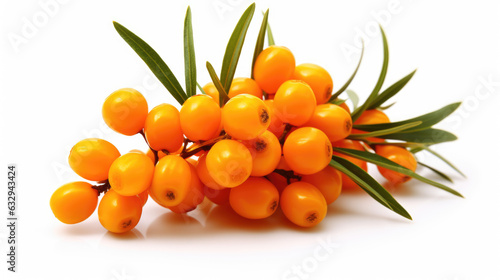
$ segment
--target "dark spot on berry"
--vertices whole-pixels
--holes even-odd
[[[308,222],[313,223],[318,219],[317,214],[314,212],[310,214],[306,219]]]
[[[269,114],[266,108],[262,108],[259,117],[260,115],[260,119],[263,124],[266,124],[269,120]]]
[[[332,93],[332,87],[328,87],[326,90],[325,95],[326,98],[329,98],[331,93]]]
[[[176,198],[174,193],[172,191],[168,191],[166,195],[167,199],[171,200],[175,200],[175,198]]]
[[[131,225],[132,221],[131,219],[128,220],[123,222],[122,224],[122,228],[124,228],[124,229],[129,227]]]
[[[326,148],[326,151],[327,157],[331,157],[332,155],[332,149],[329,141],[328,140],[325,144]]]
[[[347,119],[345,123],[345,131],[350,131],[352,127],[352,121],[348,119]]]
[[[266,149],[267,145],[266,141],[262,140],[263,139],[258,139],[255,143],[255,148],[257,152],[260,152]]]
[[[274,212],[276,209],[278,205],[278,204],[276,200],[272,202],[270,206],[271,211]]]

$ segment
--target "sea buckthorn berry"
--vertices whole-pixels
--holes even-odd
[[[218,205],[227,205],[229,202],[230,188],[218,189],[213,189],[206,186],[204,186],[204,193],[208,200]]]
[[[74,182],[70,183],[67,183],[56,190],[51,197],[50,204],[51,209],[56,218],[62,222],[68,224],[75,224],[86,220],[96,209],[98,201],[98,194],[97,190],[93,189],[91,184],[84,182]]]
[[[254,78],[261,89],[267,93],[271,93],[272,94],[276,92],[282,83],[292,78],[295,67],[295,59],[292,53],[288,48],[280,46],[269,46],[260,53],[255,62],[253,70]]]
[[[301,126],[307,122],[313,115],[316,105],[316,98],[311,88],[304,82],[296,80],[290,80],[283,83],[279,88],[274,98],[274,104],[277,116],[285,123],[288,123],[295,126]]]
[[[290,183],[296,182],[299,180],[296,178],[287,178],[284,176],[276,172],[272,172],[266,176],[271,183],[278,189],[279,193],[280,193],[284,190],[287,185],[288,187],[288,180],[290,180]],[[289,166],[286,162],[283,156],[281,156],[280,160],[276,169],[293,172]]]
[[[350,109],[346,103],[347,102],[344,102],[339,105],[339,106],[344,109],[344,110],[350,114],[351,114],[351,110]]]
[[[332,147],[351,149],[362,151],[366,151],[363,146],[359,141],[355,141],[347,139],[345,139],[332,143]],[[368,171],[367,162],[362,160],[345,155],[334,151],[333,154],[337,156],[341,157],[347,160],[361,168],[365,171]],[[347,190],[360,189],[358,185],[351,179],[343,173],[341,174],[342,180],[342,189]]]
[[[161,104],[152,109],[146,119],[144,130],[146,138],[151,148],[158,151],[162,150],[166,150],[173,153],[181,148],[183,143],[184,138],[183,133],[181,128],[179,112],[175,107],[169,104]]]
[[[333,82],[331,77],[329,73],[323,68],[317,65],[309,63],[304,63],[296,66],[292,79],[299,80],[306,82],[312,89],[314,93],[316,98],[317,104],[322,104],[328,101],[331,96],[333,88]]]
[[[148,200],[149,197],[148,190],[145,190],[145,191],[137,195],[140,199],[142,204],[142,206],[144,206]]]
[[[209,82],[202,88],[205,93],[214,99],[219,106],[219,93],[217,89],[213,83],[214,82]]]
[[[215,181],[211,176],[208,171],[206,163],[207,152],[198,158],[198,162],[196,166],[197,175],[204,185],[212,189],[219,190],[223,189],[226,187],[220,185],[217,183]]]
[[[342,188],[342,181],[341,172],[337,170],[330,166],[327,166],[322,170],[316,173],[309,175],[303,175],[301,181],[309,183],[315,186],[322,193],[328,205],[336,200],[339,196],[341,192]]]
[[[404,148],[396,146],[388,145],[378,145],[375,150],[377,154],[386,158],[400,165],[409,169],[414,172],[417,167],[417,162],[413,154]],[[378,169],[382,176],[386,178],[391,184],[397,185],[406,182],[412,178],[407,175],[378,166]]]
[[[259,177],[250,177],[245,182],[238,186],[231,189],[229,199],[231,207],[236,213],[243,217],[250,219],[261,219],[266,218],[272,215],[278,207],[279,197],[278,191],[274,185],[266,179]]]
[[[191,170],[189,164],[182,157],[175,155],[168,155],[159,160],[155,168],[153,178],[152,184],[149,190],[149,193],[152,199],[162,206],[165,207],[177,206],[182,202],[189,192],[191,181]]]
[[[217,102],[216,102],[210,97],[206,95],[195,95],[187,99],[184,103],[180,111],[180,121],[182,130],[188,139],[192,140],[192,141],[207,140],[211,139],[214,135],[220,133],[221,114],[221,110]]]
[[[212,146],[206,157],[206,165],[209,173],[216,183],[222,186],[230,188],[237,186],[247,180],[251,173],[252,169],[252,157],[248,149],[240,142],[233,140],[221,140]]]
[[[98,211],[99,220],[102,226],[112,233],[122,233],[132,230],[138,223],[142,214],[142,200],[137,196],[124,196],[120,195],[111,189],[104,195],[99,204]]]
[[[96,138],[89,138],[81,141],[74,145],[70,152],[68,160],[70,167],[80,176],[88,180],[95,181],[100,181],[108,179],[108,172],[111,165],[120,155],[120,154],[116,147],[108,141]]]
[[[205,196],[204,193],[203,185],[198,176],[194,165],[192,164],[197,162],[192,159],[187,159],[188,165],[189,163],[191,177],[191,181],[188,192],[185,198],[181,202],[180,204],[176,206],[168,207],[172,212],[177,213],[186,213],[191,211],[195,209],[203,200]]]
[[[146,155],[150,158],[153,163],[155,163],[155,158],[153,153],[154,152],[150,150],[152,149],[148,149],[146,153]],[[167,154],[162,151],[158,151],[158,160],[162,158],[167,155]],[[177,154],[179,153],[175,153],[173,154]]]
[[[253,80],[254,79],[243,77],[239,77],[241,78],[236,78],[232,81],[230,89],[228,93],[228,97],[231,98],[235,97],[236,95],[243,94],[249,94],[255,96],[260,99],[262,99],[262,91],[258,84]]]
[[[113,162],[109,170],[109,174],[108,179],[111,186],[118,194],[125,196],[135,196],[147,190],[151,184],[154,170],[154,166],[149,157],[142,153],[128,153],[121,156]]]
[[[371,109],[373,110],[367,110],[363,112],[360,116],[354,123],[355,125],[368,124],[373,124],[388,123],[391,121],[388,117],[383,111],[375,109]],[[367,140],[380,143],[385,141],[384,139],[373,137],[368,137]],[[365,132],[357,129],[353,129],[351,134],[362,134],[367,132]]]
[[[308,127],[303,127],[292,132],[285,141],[283,148],[283,154],[286,161],[292,170],[300,174],[312,174],[320,171],[328,165],[331,159],[332,153],[332,146],[325,133],[316,128]]]
[[[279,162],[281,157],[281,146],[277,137],[269,131],[265,131],[265,132],[256,138],[251,140],[247,140],[242,142],[249,150],[252,156],[252,169],[251,176],[264,176],[269,174],[275,169]]]
[[[327,204],[324,196],[316,187],[309,183],[303,182],[296,182],[287,186],[281,194],[281,208],[285,216],[293,223],[299,226],[306,227],[311,227],[316,225],[321,222],[326,215],[327,209]]]
[[[351,133],[352,125],[352,120],[350,114],[345,111],[344,109],[339,106],[332,104],[322,104],[317,106],[311,118],[305,125],[306,126],[314,127],[319,129],[325,133],[328,137],[331,142],[335,142],[342,139],[346,138]]]
[[[249,140],[255,138],[264,132],[270,124],[269,111],[263,100],[249,94],[240,94],[229,100],[222,109],[222,119],[224,130],[231,136],[240,140]]]
[[[275,107],[274,106],[274,100],[265,100],[264,102],[268,108],[269,111],[270,123],[268,130],[273,133],[276,137],[280,138],[284,131],[286,125],[285,125],[281,119],[277,116]]]
[[[148,112],[148,105],[146,100],[140,92],[134,89],[128,88],[123,88],[114,92],[109,96],[108,96],[103,105],[102,110],[103,119],[110,128],[119,133],[126,135],[134,135],[138,133],[143,129]]]

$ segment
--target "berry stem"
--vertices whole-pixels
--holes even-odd
[[[183,150],[180,155],[183,159],[188,158],[194,155],[203,150],[204,151],[208,150],[216,143],[221,140],[230,138],[229,137],[229,135],[225,134],[216,138],[205,141],[199,144],[194,145],[188,149]]]
[[[301,179],[301,177],[297,175],[291,170],[275,169],[273,172],[282,176],[287,179],[287,184],[289,184],[291,183],[291,179],[296,179],[300,181]]]
[[[138,133],[142,135],[142,136],[149,148],[153,153],[154,157],[154,162],[156,166],[156,162],[157,163],[159,159],[158,155],[158,151],[154,150],[149,144],[145,135],[144,130],[142,130]]]
[[[108,179],[104,181],[98,182],[98,184],[92,186],[92,188],[98,191],[98,193],[99,197],[101,193],[106,193],[111,187],[111,186]]]

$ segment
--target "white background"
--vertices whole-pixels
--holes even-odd
[[[203,84],[210,81],[204,66],[208,59],[219,71],[226,43],[239,17],[251,2],[243,0],[162,1],[1,1],[0,8],[1,167],[5,178],[7,163],[17,163],[19,172],[18,201],[19,228],[18,273],[6,273],[6,226],[0,226],[0,272],[9,279],[393,279],[500,279],[500,199],[498,138],[500,134],[497,114],[500,96],[500,22],[498,1],[421,1],[271,1],[259,1],[236,76],[248,76],[256,35],[265,9],[270,8],[270,21],[277,44],[287,46],[294,52],[297,63],[312,62],[329,69],[337,90],[354,70],[359,53],[345,52],[358,46],[360,36],[365,38],[366,52],[362,67],[350,88],[366,98],[377,80],[382,61],[382,43],[375,19],[384,26],[389,40],[390,58],[386,87],[418,67],[417,74],[396,99],[398,103],[387,112],[394,121],[415,116],[461,100],[466,102],[451,118],[439,126],[457,134],[461,140],[436,146],[436,150],[445,155],[469,176],[462,178],[441,162],[422,154],[421,160],[452,174],[455,188],[467,197],[460,199],[420,182],[412,181],[393,193],[412,215],[415,221],[407,221],[382,207],[364,193],[345,195],[329,207],[329,214],[320,226],[306,231],[292,226],[279,214],[266,221],[250,221],[239,219],[227,209],[205,205],[188,216],[177,216],[148,201],[137,229],[123,236],[107,233],[99,224],[96,214],[82,224],[70,226],[59,223],[50,212],[49,199],[53,191],[62,184],[79,179],[68,170],[67,156],[72,145],[83,138],[101,137],[111,141],[124,153],[133,148],[147,149],[140,136],[126,137],[110,131],[103,123],[100,110],[105,97],[117,88],[134,87],[144,93],[151,108],[163,102],[176,103],[144,64],[115,32],[111,21],[118,21],[146,40],[160,53],[183,84],[182,37],[183,18],[188,3],[192,8],[199,82]],[[6,185],[2,184],[0,208],[1,218],[6,216]],[[42,3],[57,3],[48,8]],[[424,175],[436,177],[422,169]]]

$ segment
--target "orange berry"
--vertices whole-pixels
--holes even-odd
[[[317,173],[302,176],[301,181],[309,183],[315,186],[322,193],[328,205],[333,202],[339,197],[342,189],[342,181],[341,172],[337,170],[330,166],[327,166],[322,170]]]
[[[142,204],[142,206],[144,206],[148,200],[149,197],[148,190],[145,190],[145,191],[137,195],[140,199]]]
[[[328,103],[326,104],[322,104],[317,106],[311,118],[305,125],[306,126],[314,127],[319,129],[325,133],[328,137],[331,142],[334,142],[346,138],[350,134],[352,126],[352,120],[350,114],[345,111],[344,109],[339,106],[332,104]]]
[[[132,230],[138,223],[142,214],[142,200],[137,196],[124,196],[120,195],[111,189],[104,195],[99,204],[98,211],[99,220],[102,226],[112,233],[122,233]]]
[[[195,209],[203,200],[205,196],[204,193],[203,185],[198,176],[195,167],[192,162],[196,163],[196,161],[192,159],[187,159],[190,169],[191,181],[188,192],[186,196],[179,205],[170,207],[169,208],[172,212],[179,213],[186,213],[191,211]]]
[[[241,77],[239,78],[234,78],[231,84],[230,91],[229,89],[228,96],[230,98],[232,98],[240,94],[249,94],[255,96],[260,99],[262,99],[262,91],[258,85],[254,80],[250,78]]]
[[[235,212],[241,216],[250,219],[261,219],[266,218],[272,215],[278,207],[279,195],[278,191],[274,185],[266,179],[259,177],[250,177],[245,182],[238,186],[231,189],[229,199],[230,205]]]
[[[110,166],[120,155],[120,154],[116,147],[108,141],[96,138],[88,138],[81,141],[74,145],[70,152],[68,160],[70,167],[80,176],[88,180],[95,181],[107,180]]]
[[[417,167],[417,162],[413,154],[406,149],[401,147],[389,145],[377,145],[376,148],[376,153],[400,165],[409,169],[414,172]],[[380,173],[392,184],[397,185],[406,182],[412,178],[407,175],[381,167],[377,166]]]
[[[389,123],[390,121],[388,117],[383,111],[375,109],[371,109],[373,110],[367,110],[363,112],[360,116],[354,123],[355,125],[368,124],[372,124]],[[369,137],[366,139],[372,142],[383,142],[386,140],[379,138],[373,137]],[[367,132],[365,132],[357,129],[353,129],[351,133],[354,134],[362,134]]]
[[[323,68],[317,65],[309,63],[305,63],[297,66],[296,67],[292,78],[296,80],[301,80],[308,84],[312,89],[314,93],[316,98],[317,104],[322,104],[328,101],[331,96],[333,88],[333,82],[331,77],[329,73]]]
[[[275,169],[279,162],[281,157],[281,147],[278,139],[275,135],[268,131],[266,131],[256,138],[251,140],[247,140],[242,142],[248,149],[252,156],[252,169],[251,176],[264,176],[269,174]]]
[[[206,186],[204,186],[204,193],[207,198],[212,202],[219,205],[227,205],[229,202],[230,188],[218,189],[213,189]]]
[[[359,150],[360,151],[366,151],[361,143],[362,142],[345,139],[332,143],[333,148],[334,147]],[[351,157],[334,151],[333,154],[337,156],[341,157],[347,160],[361,168],[365,171],[368,171],[367,162],[362,160]],[[352,190],[355,189],[359,189],[359,186],[351,179],[343,173],[341,174],[342,180],[342,187],[344,190],[348,189]]]
[[[225,187],[231,188],[241,184],[250,176],[252,169],[252,157],[248,149],[240,142],[233,140],[221,140],[212,146],[206,157],[206,165],[209,173],[216,183]]]
[[[220,104],[219,101],[219,93],[217,89],[213,83],[214,82],[208,82],[203,88],[204,92],[215,100],[218,105]]]
[[[325,133],[318,129],[310,127],[303,127],[292,132],[285,141],[283,148],[283,154],[286,161],[292,170],[300,174],[312,174],[320,171],[328,165],[332,156],[332,146]]]
[[[272,172],[266,176],[268,179],[278,190],[281,193],[288,184],[288,179],[283,176],[282,175],[275,172]],[[291,169],[287,163],[286,162],[283,156],[281,156],[280,160],[276,169],[284,170],[287,171],[291,171]],[[296,182],[299,180],[294,178],[290,178],[290,183]]]
[[[351,110],[350,109],[346,103],[347,102],[344,102],[339,105],[339,106],[343,108],[344,110],[350,114],[351,114]]]
[[[152,149],[148,149],[146,153],[146,155],[150,158],[153,163],[156,163],[154,162],[155,158],[154,160],[154,155],[152,151],[150,150]],[[158,151],[158,159],[160,159],[167,155],[167,154],[162,151]],[[173,153],[176,154],[178,153]]]
[[[253,70],[254,78],[260,88],[266,92],[272,94],[276,92],[282,83],[292,78],[295,67],[295,59],[292,53],[288,48],[280,46],[275,46],[273,45],[263,50],[256,59]]]
[[[326,215],[327,209],[327,204],[323,195],[316,187],[309,183],[303,182],[296,182],[287,186],[281,194],[281,208],[285,216],[293,223],[299,226],[306,227],[311,227],[316,225],[323,220]]]
[[[152,199],[162,206],[165,207],[177,206],[182,202],[187,195],[189,191],[191,183],[191,170],[189,164],[182,157],[175,155],[168,155],[159,160],[155,167],[152,184],[149,190],[149,193]]]
[[[270,124],[268,128],[269,131],[273,133],[276,137],[280,138],[284,131],[286,125],[285,125],[281,119],[277,116],[275,107],[274,106],[274,100],[265,100],[264,102],[268,108],[269,112]]]
[[[205,153],[198,158],[198,162],[196,166],[197,175],[204,185],[212,189],[219,190],[223,189],[226,187],[220,185],[217,183],[215,181],[211,176],[208,171],[206,163],[207,153]]]
[[[149,158],[149,157],[142,153],[128,153],[121,156],[113,162],[109,170],[109,174],[108,179],[111,186],[118,194],[125,196],[135,196],[147,190],[151,185],[154,169],[154,165]]]
[[[194,141],[205,140],[209,140],[215,135],[220,133],[221,114],[221,110],[217,102],[216,102],[210,97],[206,95],[195,95],[187,99],[184,103],[180,111],[180,121],[182,130],[188,139]]]
[[[304,82],[296,80],[290,80],[283,83],[279,88],[274,98],[274,104],[277,116],[285,123],[288,123],[295,126],[301,126],[307,122],[313,115],[316,105],[316,98],[311,88]]]
[[[146,100],[142,94],[134,89],[128,88],[124,88],[116,91],[107,97],[103,105],[102,110],[103,119],[110,128],[119,133],[130,136],[138,133],[143,129],[148,112],[148,105]]]
[[[152,109],[146,118],[144,130],[149,145],[156,151],[165,150],[172,152],[179,150],[182,146],[184,138],[183,133],[181,128],[179,112],[175,107],[169,104],[161,104]]]
[[[68,224],[75,224],[83,221],[90,217],[97,207],[98,199],[98,192],[92,188],[92,185],[86,182],[73,182],[71,183],[67,183],[56,190],[51,197],[50,204],[51,209],[56,218],[62,222]]]
[[[269,113],[268,109],[263,100],[249,94],[240,94],[229,100],[222,109],[222,120],[224,129],[228,134],[237,139],[244,140],[252,139],[263,133],[268,127],[270,123]]]

